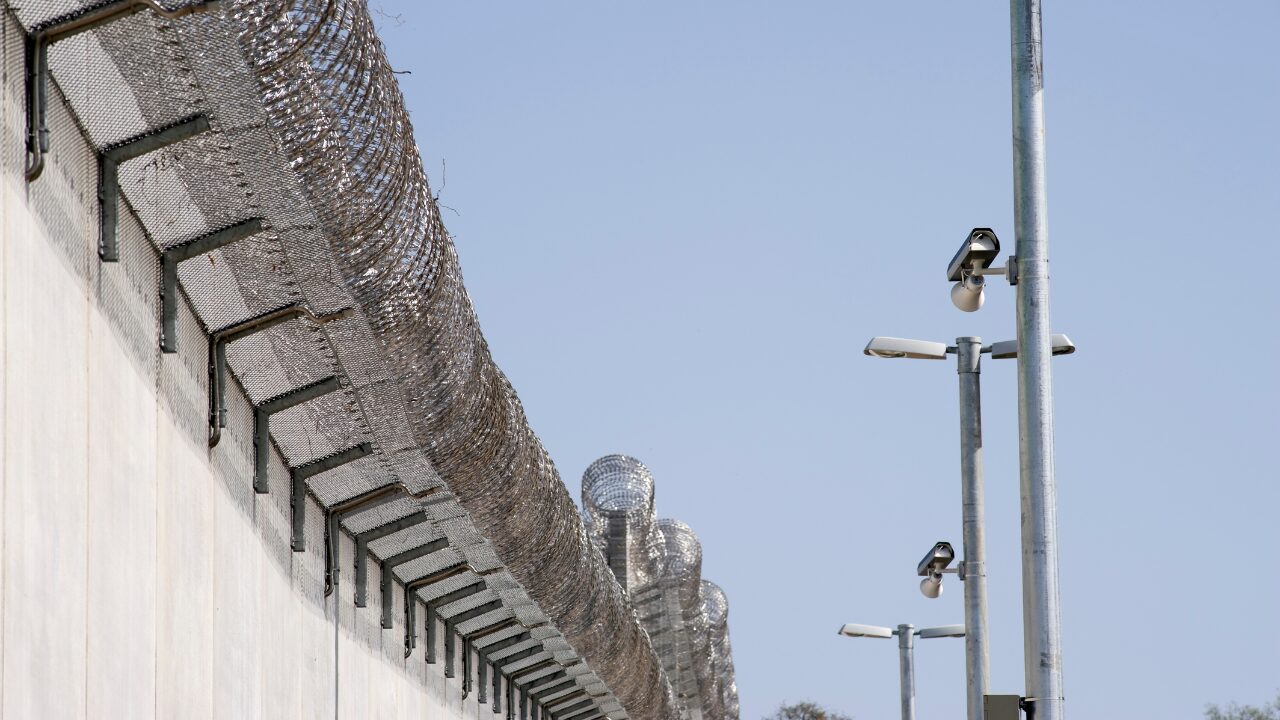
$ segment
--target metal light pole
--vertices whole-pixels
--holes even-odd
[[[981,339],[977,337],[959,337],[956,341],[960,415],[960,465],[961,475],[963,560],[960,568],[964,591],[964,610],[966,627],[967,717],[971,720],[982,720],[984,713],[984,698],[989,686],[989,648],[987,632],[987,604],[985,559],[984,488],[982,468],[982,440],[980,382]]]
[[[894,632],[898,636],[901,704],[901,714],[903,720],[915,720],[915,684],[913,651],[914,627],[910,624],[899,624]]]
[[[1024,637],[1024,654],[1028,717],[1037,720],[1064,720],[1056,513],[1056,486],[1054,481],[1052,403],[1050,364],[1049,289],[1042,42],[1040,0],[1011,0],[1011,44],[1014,195],[1017,272],[1018,369]]]
[[[943,360],[950,354],[956,354],[959,384],[961,489],[963,542],[960,578],[964,582],[966,633],[967,720],[982,720],[984,716],[984,697],[989,691],[989,647],[987,629],[987,605],[985,559],[984,492],[982,472],[982,445],[980,388],[981,354],[990,352],[995,360],[1020,357],[1020,351],[1014,342],[1004,341],[983,348],[981,338],[968,336],[957,338],[954,347],[944,343],[888,337],[874,337],[863,352],[875,357]],[[1050,355],[1071,354],[1076,347],[1066,335],[1056,334],[1050,337]]]
[[[900,680],[901,712],[902,720],[915,720],[914,637],[919,636],[923,639],[946,637],[965,637],[965,625],[956,625],[927,628],[916,630],[912,624],[899,624],[895,630],[886,627],[852,624],[846,624],[840,629],[839,634],[852,637],[888,638],[898,636]]]

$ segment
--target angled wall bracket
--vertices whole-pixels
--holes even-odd
[[[160,350],[169,354],[178,351],[178,298],[178,263],[217,250],[222,246],[262,232],[262,218],[251,218],[174,246],[160,252]]]
[[[299,388],[271,397],[255,407],[255,427],[254,438],[255,450],[254,473],[254,491],[259,494],[269,493],[268,471],[270,452],[270,417],[274,414],[291,408],[339,389],[340,383],[336,376],[330,376]]]
[[[406,516],[356,535],[355,580],[356,586],[354,596],[354,603],[356,607],[367,607],[368,548],[369,543],[421,523],[427,522],[430,518],[425,511],[418,511]]]
[[[415,623],[416,601],[416,592],[420,589],[473,570],[467,562],[463,561],[446,567],[433,573],[406,583],[404,588],[406,624],[405,647],[405,658],[409,657],[416,646],[416,633],[412,632]],[[459,599],[484,589],[483,583],[475,583],[436,600],[441,600],[454,595]],[[427,604],[429,631],[434,625],[434,613],[441,603],[430,600]],[[428,662],[433,662],[434,642],[429,645]],[[453,624],[446,621],[447,636],[453,636]]]
[[[352,312],[350,308],[328,314],[316,315],[303,304],[291,304],[262,314],[218,330],[210,335],[209,342],[210,434],[209,447],[215,447],[220,440],[222,428],[226,426],[227,414],[225,394],[226,346],[231,343],[296,318],[305,317],[319,326],[347,316]]]
[[[339,568],[340,528],[342,521],[348,516],[404,497],[415,500],[426,498],[444,489],[441,485],[414,492],[402,482],[395,481],[340,502],[326,510],[326,578],[325,597],[329,596],[337,585],[340,572]]]
[[[176,325],[178,294],[177,288],[178,284],[177,267],[178,263],[209,252],[262,231],[263,223],[262,218],[252,218],[176,245],[161,252],[161,332],[160,343],[162,352],[169,354],[177,352]]]
[[[118,170],[120,164],[210,130],[210,124],[206,115],[195,115],[104,148],[98,152],[99,245],[98,250],[100,259],[104,262],[118,262],[118,211],[119,185]]]
[[[307,488],[306,482],[309,478],[372,454],[373,450],[371,443],[366,442],[360,444],[290,469],[292,488],[291,498],[292,520],[292,540],[291,544],[293,552],[305,552],[305,515]]]
[[[151,0],[117,0],[73,12],[37,26],[26,36],[26,80],[27,150],[26,181],[33,182],[39,178],[44,168],[44,157],[49,149],[49,133],[47,119],[48,49],[53,43],[102,26],[147,9],[166,19],[177,19],[194,13],[212,10],[218,5],[217,1],[192,3],[170,11]]]
[[[381,581],[382,607],[382,627],[387,630],[393,627],[393,599],[394,578],[393,569],[397,566],[441,550],[449,546],[448,540],[444,537],[427,542],[423,545],[411,548],[381,561],[382,571]],[[406,632],[411,632],[413,628],[406,628]]]

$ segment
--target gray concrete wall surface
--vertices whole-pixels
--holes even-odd
[[[423,637],[411,659],[404,658],[403,595],[397,590],[395,628],[380,628],[378,563],[370,562],[369,608],[354,608],[351,581],[325,599],[323,552],[290,552],[288,472],[278,454],[272,456],[271,494],[257,496],[252,489],[252,416],[247,398],[230,383],[231,422],[218,449],[207,448],[206,335],[185,301],[180,309],[178,355],[159,353],[158,255],[134,214],[121,214],[121,262],[106,264],[97,260],[96,156],[55,91],[49,107],[54,143],[42,178],[24,182],[23,35],[11,17],[3,17],[2,198],[0,205],[0,652],[0,718],[493,718],[492,707],[462,696],[461,676],[445,679],[442,664],[426,664]],[[321,509],[311,501],[307,546],[322,548]],[[353,557],[352,542],[344,536],[343,557]]]

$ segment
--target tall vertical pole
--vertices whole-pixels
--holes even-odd
[[[1011,43],[1015,229],[1018,280],[1017,291],[1020,470],[1022,530],[1024,654],[1028,717],[1037,720],[1064,720],[1063,701],[1056,514],[1056,488],[1054,480],[1050,361],[1049,288],[1041,14],[1041,0],[1011,0]]]
[[[914,626],[910,624],[899,624],[896,633],[898,635],[900,655],[900,676],[901,710],[902,720],[915,720],[915,684],[913,654]]]
[[[962,575],[964,595],[967,695],[967,720],[983,720],[984,698],[988,688],[989,669],[987,627],[987,603],[985,561],[984,490],[982,468],[982,440],[980,386],[981,339],[977,337],[961,337],[956,339],[960,413],[960,452],[963,546]]]

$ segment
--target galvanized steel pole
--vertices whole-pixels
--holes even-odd
[[[982,720],[984,713],[984,697],[988,687],[989,669],[987,627],[987,604],[985,562],[984,489],[982,470],[982,441],[980,383],[981,338],[976,337],[961,337],[956,339],[960,413],[960,457],[962,501],[963,557],[961,568],[964,592],[967,693],[967,720]]]
[[[1011,0],[1011,47],[1015,224],[1017,267],[1018,370],[1024,626],[1024,656],[1028,717],[1037,720],[1064,720],[1056,515],[1050,362],[1049,289],[1041,15],[1041,0]]]
[[[910,624],[899,624],[896,631],[899,640],[900,660],[900,676],[901,710],[902,720],[915,720],[915,684],[913,654],[914,626]]]

